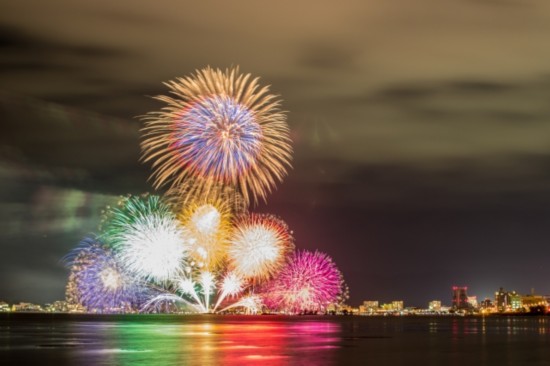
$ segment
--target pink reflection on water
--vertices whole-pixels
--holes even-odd
[[[220,363],[226,365],[238,365],[255,364],[260,361],[264,365],[277,365],[288,364],[288,358],[294,358],[298,353],[303,365],[312,365],[325,364],[333,357],[332,353],[338,346],[340,328],[339,324],[321,321],[288,322],[282,321],[260,321],[260,322],[216,324],[220,335],[223,339],[220,342]],[[231,341],[230,345],[225,342]]]

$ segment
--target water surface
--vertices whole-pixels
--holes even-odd
[[[0,364],[15,365],[255,365],[463,365],[550,365],[550,317],[491,317],[487,318],[433,317],[347,317],[219,316],[128,315],[120,316],[29,314],[0,314]]]

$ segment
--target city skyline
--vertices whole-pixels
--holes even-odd
[[[428,301],[422,306],[408,304],[403,300],[394,299],[390,301],[385,301],[375,300],[375,297],[370,299],[361,301],[360,305],[354,304],[341,304],[341,308],[348,308],[357,309],[358,313],[365,313],[376,309],[392,312],[409,309],[430,310],[436,312],[454,310],[467,310],[492,308],[499,312],[516,311],[522,308],[522,299],[531,299],[530,302],[537,301],[543,299],[547,308],[550,295],[536,294],[532,288],[530,294],[523,294],[519,293],[514,290],[508,291],[502,287],[494,292],[493,298],[487,297],[478,299],[477,295],[467,296],[465,302],[469,305],[460,304],[455,301],[455,291],[468,288],[464,287],[453,286],[451,300],[447,301],[443,299],[433,299]],[[22,301],[12,303],[12,307],[26,307],[33,310],[46,311],[47,308],[59,308],[52,311],[59,311],[60,307],[64,308],[63,312],[67,312],[67,305],[81,309],[85,308],[79,304],[71,304],[71,302],[66,300],[57,300],[48,303],[40,304],[35,304],[31,302]],[[9,303],[0,299],[0,312],[7,311]]]
[[[521,3],[513,1],[455,2],[443,5],[435,0],[419,0],[405,4],[351,1],[345,6],[315,4],[315,12],[309,16],[313,3],[290,4],[243,2],[236,5],[218,4],[214,10],[202,3],[175,5],[168,1],[135,5],[103,1],[87,4],[61,0],[51,3],[36,1],[6,4],[0,17],[1,74],[0,115],[3,127],[0,142],[0,277],[8,279],[0,285],[0,298],[45,302],[61,298],[68,272],[60,260],[85,236],[98,230],[102,208],[128,193],[155,192],[148,178],[151,165],[139,163],[140,122],[136,117],[160,107],[150,96],[167,93],[163,83],[209,65],[224,68],[240,65],[242,71],[259,76],[282,100],[282,108],[287,111],[294,153],[293,168],[279,187],[253,211],[278,215],[287,222],[300,248],[325,252],[338,264],[350,289],[351,303],[356,304],[374,294],[389,301],[399,297],[412,304],[448,296],[450,286],[465,284],[480,297],[489,296],[501,286],[522,292],[550,293],[547,277],[550,248],[547,244],[550,215],[549,134],[550,56],[547,46],[550,5],[542,0]]]

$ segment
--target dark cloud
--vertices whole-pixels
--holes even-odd
[[[116,57],[127,57],[133,55],[124,50],[93,45],[85,45],[65,43],[48,39],[17,28],[4,25],[0,25],[0,48],[4,52],[3,57],[29,56],[47,58],[66,57],[93,58]],[[13,53],[13,55],[8,54]]]

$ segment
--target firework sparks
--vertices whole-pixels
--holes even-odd
[[[236,225],[231,236],[228,254],[231,266],[236,273],[242,277],[263,280],[267,279],[272,276],[279,270],[286,260],[287,256],[294,248],[293,240],[286,223],[272,215],[258,214],[252,214],[241,219]]]
[[[170,182],[172,187],[177,187],[189,178],[198,178],[201,182],[195,187],[204,193],[214,186],[220,184],[233,186],[242,194],[245,201],[263,199],[286,174],[286,168],[290,166],[291,152],[289,133],[285,115],[279,109],[280,102],[272,95],[268,94],[268,87],[259,88],[258,79],[250,80],[250,75],[239,74],[238,68],[224,71],[206,68],[189,77],[166,83],[176,97],[160,96],[155,98],[167,104],[160,112],[149,113],[145,118],[144,137],[142,147],[144,160],[153,162],[155,186],[159,187]]]
[[[200,282],[203,293],[205,306],[204,304],[204,306],[207,311],[211,310],[210,309],[210,296],[212,293],[215,286],[215,280],[214,276],[211,272],[205,271],[200,274]]]
[[[160,111],[150,113],[144,117],[142,160],[152,163],[155,188],[166,186],[168,201],[153,195],[122,198],[115,209],[108,207],[101,226],[99,239],[85,239],[70,262],[71,270],[67,287],[67,299],[97,311],[134,310],[139,308],[144,312],[160,312],[181,311],[183,306],[196,312],[205,313],[238,309],[248,314],[260,313],[265,302],[271,309],[291,313],[322,310],[330,303],[347,297],[342,276],[329,257],[321,253],[300,252],[289,258],[294,249],[292,234],[284,222],[272,215],[247,213],[248,205],[265,197],[285,175],[291,159],[290,139],[285,113],[280,110],[280,101],[248,74],[240,74],[237,68],[222,71],[206,68],[189,77],[165,83],[173,95],[155,97],[166,104]]]
[[[84,306],[89,310],[105,312],[112,312],[132,309],[137,305],[144,288],[124,272],[122,267],[115,259],[112,252],[105,248],[96,238],[84,238],[67,263],[71,269],[70,280],[73,284],[74,297],[73,301]]]
[[[179,217],[182,223],[189,232],[189,256],[202,268],[212,270],[216,268],[224,258],[226,254],[228,239],[228,233],[231,226],[231,215],[227,206],[220,200],[198,204],[190,204]]]
[[[158,313],[167,312],[171,309],[177,308],[177,304],[183,304],[199,312],[203,312],[202,308],[199,307],[195,304],[190,303],[183,298],[175,294],[167,293],[162,293],[151,298],[141,307],[140,312],[145,313]]]
[[[220,311],[221,312],[240,307],[244,308],[246,314],[250,315],[259,313],[261,311],[263,304],[261,297],[257,295],[248,295],[243,297],[238,301],[228,306]]]
[[[306,311],[323,311],[331,303],[335,302],[342,293],[343,281],[342,275],[330,258],[324,253],[303,251],[295,254],[294,256],[271,282],[267,284],[265,288],[264,301],[269,308],[292,313],[298,313]]]
[[[217,301],[213,309],[214,313],[219,305],[228,297],[235,297],[243,291],[244,287],[244,280],[238,276],[234,273],[229,273],[223,278],[222,282],[219,296]]]
[[[180,272],[183,265],[189,238],[186,232],[176,219],[168,206],[164,205],[157,196],[149,196],[144,198],[138,197],[131,197],[122,202],[121,207],[113,209],[111,213],[111,220],[107,224],[104,236],[111,245],[120,261],[129,272],[144,280],[165,281],[175,276]]]

